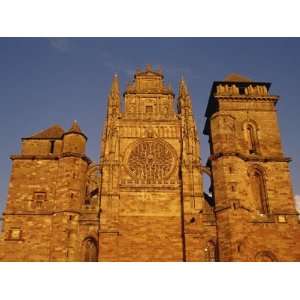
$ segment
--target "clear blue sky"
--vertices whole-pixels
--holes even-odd
[[[300,122],[299,114],[300,110],[300,39],[280,38],[89,38],[64,39],[28,38],[0,38],[0,97],[1,101],[0,122],[1,149],[0,154],[0,212],[5,205],[11,165],[9,155],[20,152],[20,137],[28,136],[55,123],[59,123],[66,129],[70,127],[72,120],[76,119],[88,137],[88,155],[94,160],[98,160],[99,146],[99,139],[106,107],[107,95],[111,84],[112,74],[119,73],[122,89],[138,67],[143,67],[149,63],[155,66],[161,65],[165,75],[166,82],[170,82],[176,91],[182,73],[185,77],[191,94],[201,142],[202,159],[205,163],[208,156],[207,138],[202,133],[204,122],[204,113],[213,80],[223,80],[226,74],[233,72],[245,75],[254,80],[272,82],[271,92],[281,96],[278,106],[280,125],[285,153],[293,159],[291,166],[295,194],[300,195],[300,140],[299,136]]]

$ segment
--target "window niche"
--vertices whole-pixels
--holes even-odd
[[[21,240],[22,238],[22,230],[19,228],[11,228],[8,233],[8,240]]]
[[[252,126],[254,125],[248,124],[246,128],[247,135],[247,139],[248,147],[249,154],[257,154],[257,142],[256,129]]]
[[[146,107],[145,105],[145,110],[146,114],[152,114],[153,112],[153,106],[151,105],[147,105]]]
[[[253,121],[251,122],[245,122],[243,127],[244,131],[244,136],[247,147],[248,154],[252,155],[255,154],[259,154],[259,147],[258,134],[258,130],[256,125]]]
[[[42,208],[46,200],[46,192],[34,192],[32,204],[32,208],[37,209],[38,209]]]
[[[54,154],[55,146],[55,140],[50,140],[50,152],[49,150],[50,154]]]
[[[254,169],[250,171],[250,176],[251,186],[253,197],[256,203],[257,203],[257,207],[260,214],[264,215],[268,215],[269,213],[269,206],[268,204],[266,191],[265,180],[263,171],[257,168],[254,168]]]

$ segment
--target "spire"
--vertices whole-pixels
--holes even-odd
[[[178,105],[177,103],[178,108],[178,112],[181,113],[184,108],[184,111],[189,113],[190,115],[192,112],[192,108],[191,97],[190,97],[186,82],[185,81],[183,77],[182,75],[182,77],[179,84],[179,90]]]
[[[112,82],[111,93],[112,97],[113,95],[115,96],[119,96],[120,92],[119,81],[118,74],[114,74]]]
[[[114,74],[112,81],[111,90],[110,89],[109,100],[109,106],[115,106],[119,108],[120,104],[120,92],[119,79],[117,74]]]
[[[179,88],[179,97],[184,98],[188,96],[189,95],[187,86],[185,81],[183,77],[183,75],[180,81]]]

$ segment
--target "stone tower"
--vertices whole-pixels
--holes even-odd
[[[3,216],[3,224],[0,235],[0,261],[300,261],[300,225],[294,203],[288,164],[290,160],[283,155],[275,105],[279,97],[269,94],[270,83],[252,81],[239,75],[231,75],[213,84],[206,112],[207,118],[204,131],[209,137],[211,154],[205,167],[201,166],[200,147],[190,93],[183,78],[180,82],[176,99],[171,87],[165,84],[163,73],[148,66],[144,71],[138,70],[121,96],[118,76],[114,75],[107,103],[107,111],[101,139],[99,163],[94,163],[85,155],[87,138],[75,120],[69,130],[65,131],[57,124],[22,140],[21,153],[11,156],[12,166],[7,203]],[[203,193],[202,180],[203,171],[212,177],[211,195]]]
[[[12,169],[9,187],[7,204],[3,216],[3,226],[0,238],[0,260],[9,261],[72,261],[81,260],[81,247],[82,241],[81,232],[84,232],[84,225],[81,225],[82,208],[86,194],[86,177],[88,166],[92,163],[85,154],[85,145],[87,138],[81,131],[78,125],[76,121],[66,133],[58,124],[33,135],[22,139],[21,154],[11,156],[12,164]]]
[[[192,112],[191,100],[184,80],[180,82],[178,102],[177,101],[178,112],[175,108],[174,95],[171,87],[165,85],[161,71],[155,71],[148,65],[146,71],[136,71],[133,82],[129,83],[124,94],[124,104],[121,99],[118,77],[114,76],[108,100],[107,115],[103,132],[100,162],[101,175],[100,196],[101,207],[99,243],[99,260],[104,261],[199,261],[207,259],[205,249],[209,243],[215,244],[215,231],[213,213],[203,196],[198,136]]]
[[[228,76],[222,81],[214,82],[212,88],[206,112],[207,119],[204,132],[209,138],[211,155],[208,161],[208,166],[211,170],[218,240],[218,252],[220,261],[291,261],[300,260],[300,237],[298,217],[294,204],[291,180],[288,164],[290,159],[284,156],[277,119],[276,104],[279,97],[269,94],[270,83],[262,82],[255,82],[239,75],[233,74]]]

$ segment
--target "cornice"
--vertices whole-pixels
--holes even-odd
[[[249,155],[245,155],[241,153],[237,152],[219,152],[212,155],[208,158],[208,161],[213,161],[218,159],[222,157],[230,156],[234,156],[239,158],[245,161],[251,161],[270,162],[290,162],[293,160],[289,157],[277,156],[269,156]]]
[[[279,100],[279,96],[275,95],[264,96],[254,95],[219,95],[215,94],[214,97],[215,99],[219,100],[227,100],[239,102],[240,101],[244,102],[247,101],[249,102],[254,100],[257,101],[257,100],[260,101],[276,102]]]
[[[40,216],[50,216],[63,213],[71,213],[80,214],[80,211],[78,210],[61,210],[45,211],[33,212],[35,211],[29,212],[31,211],[25,211],[15,210],[17,211],[11,210],[7,210],[9,211],[4,212],[3,215],[17,215]]]
[[[53,154],[41,155],[24,155],[20,154],[16,155],[11,155],[10,158],[12,160],[58,160],[65,157],[76,157],[81,158],[89,164],[93,161],[84,154],[75,153],[71,152],[65,152],[67,153],[56,154],[58,155]]]
[[[19,154],[15,155],[11,155],[10,158],[12,160],[17,160],[15,159],[22,160],[33,160],[37,159],[44,160],[57,160],[62,156],[58,155],[28,155]]]

